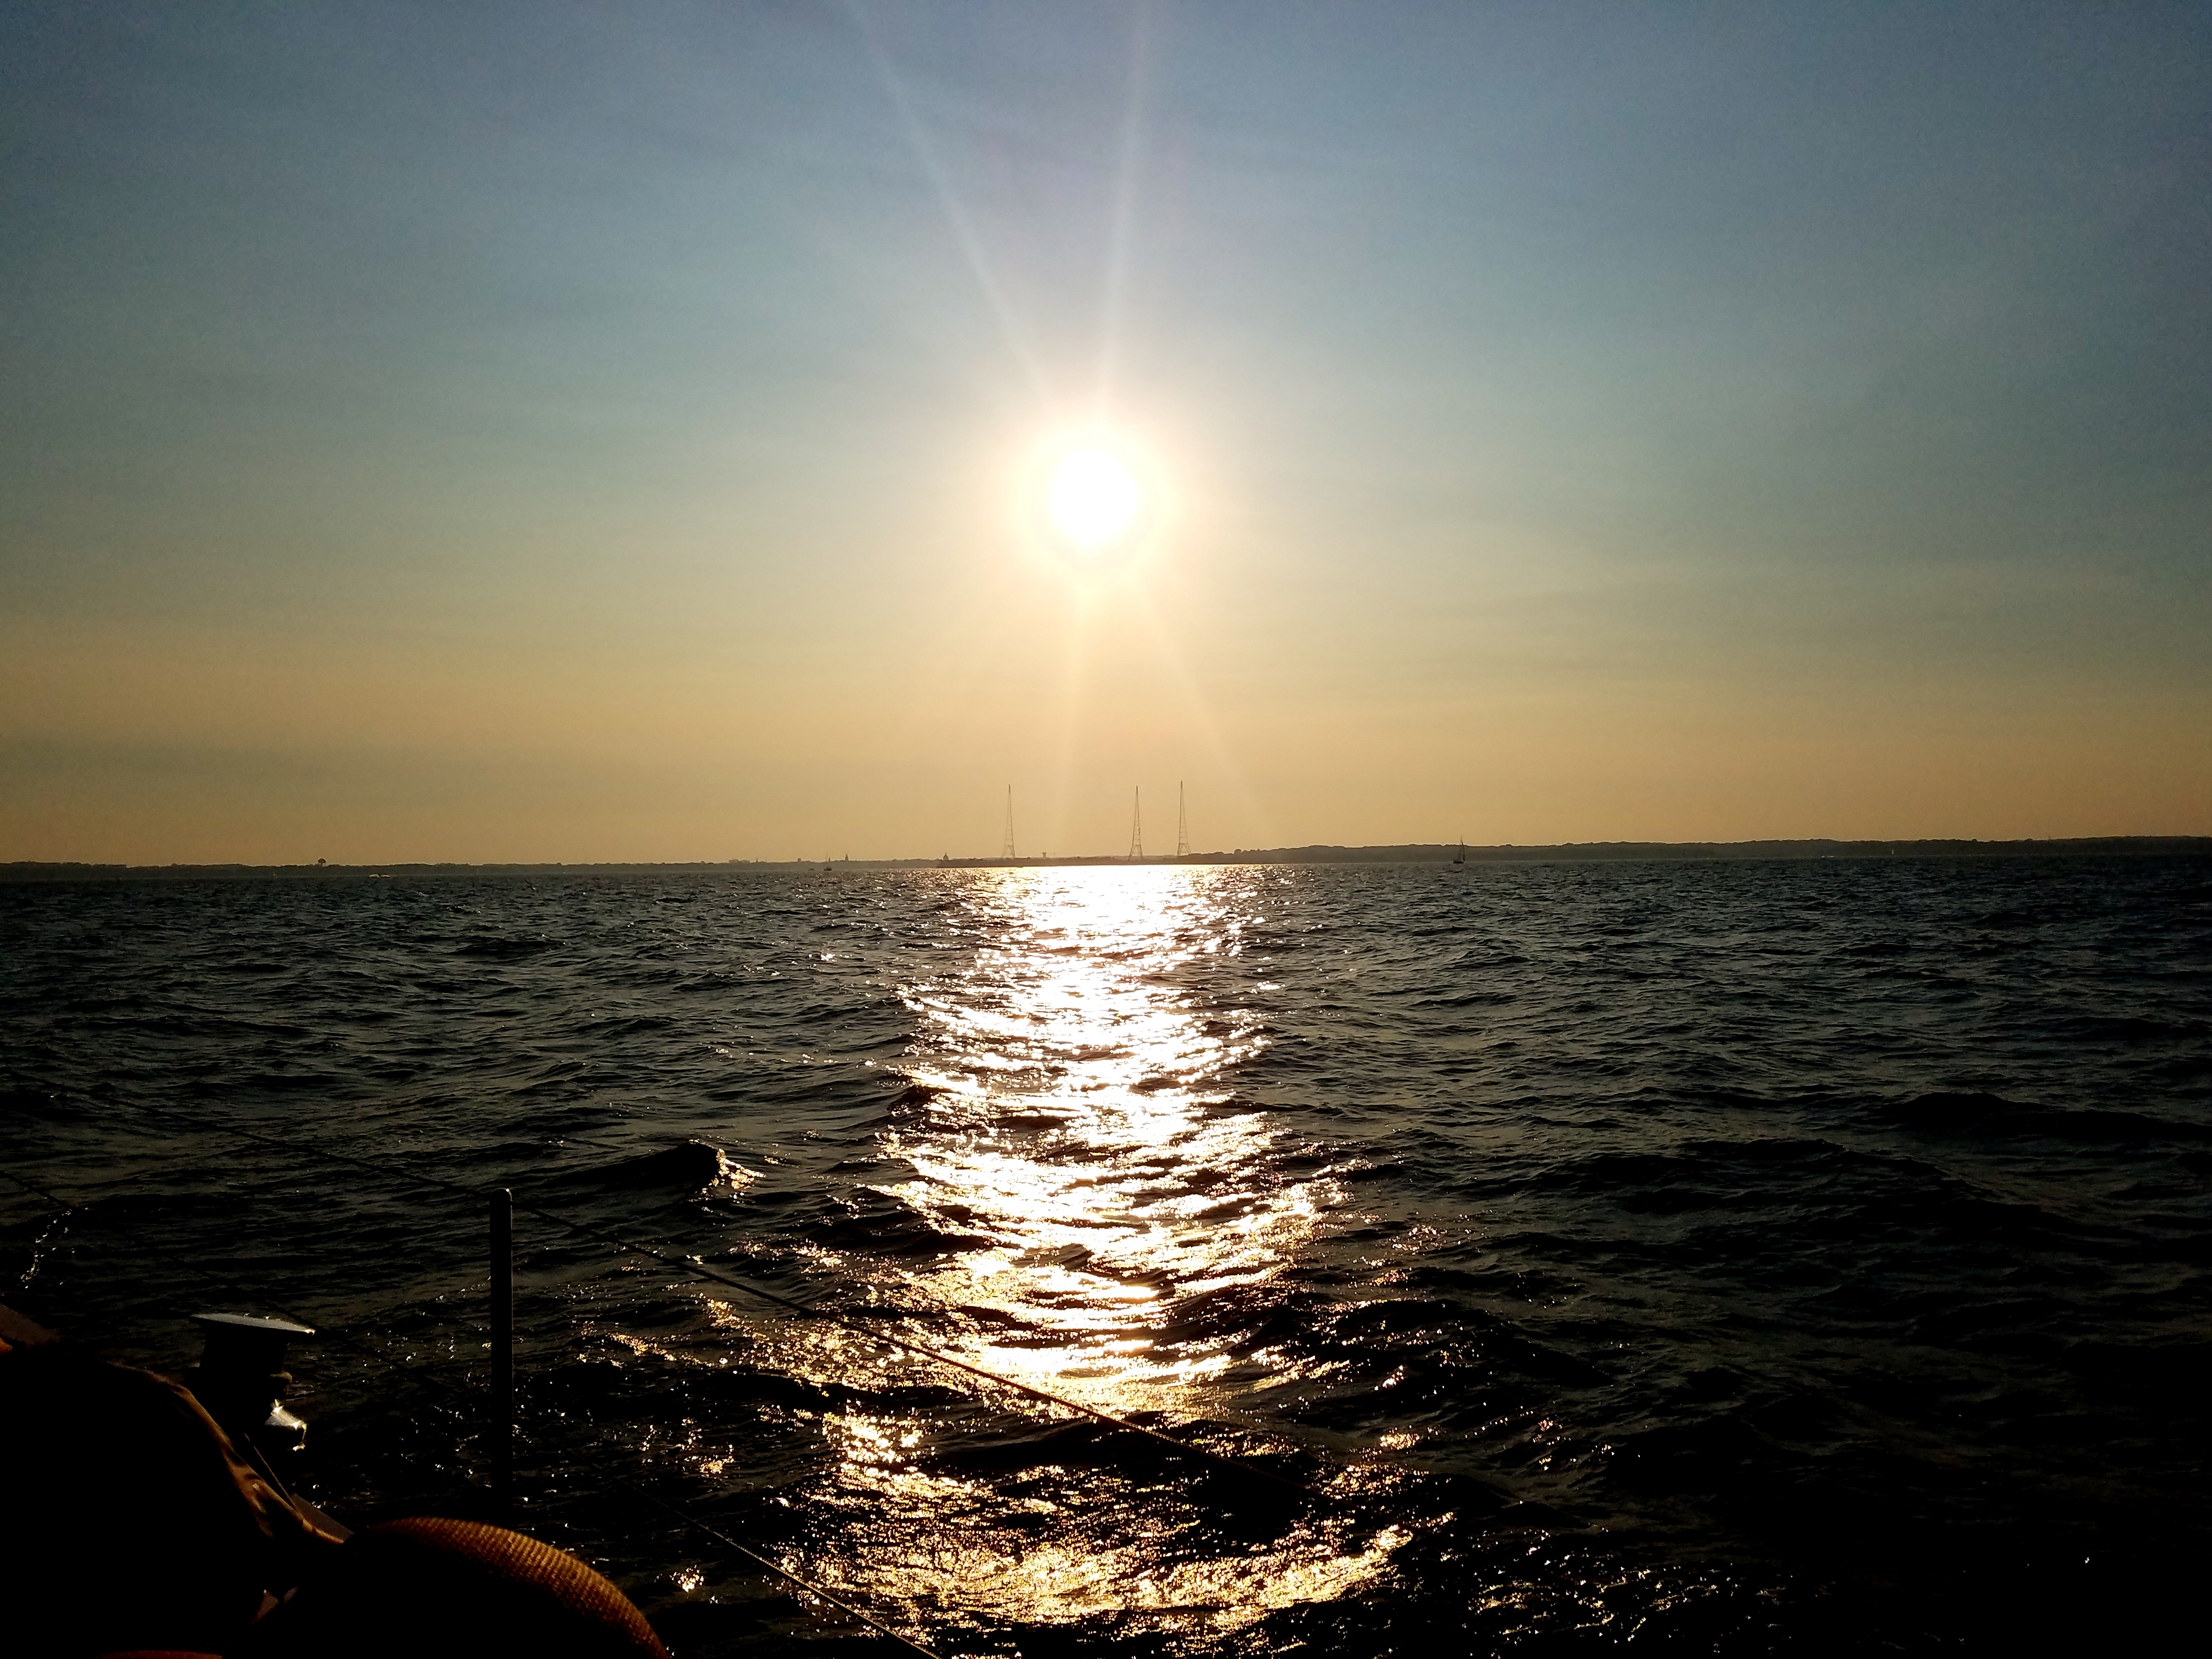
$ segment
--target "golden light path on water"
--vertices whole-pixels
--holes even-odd
[[[1267,1182],[1267,1136],[1260,1114],[1229,1109],[1223,1073],[1261,1043],[1249,1012],[1240,1024],[1193,1009],[1171,979],[1193,957],[1239,950],[1242,919],[1224,913],[1205,872],[1108,870],[1006,873],[979,902],[997,925],[998,942],[978,951],[972,977],[982,996],[956,982],[928,988],[913,1000],[932,1026],[931,1055],[910,1070],[916,1082],[938,1092],[928,1130],[895,1136],[886,1149],[912,1164],[919,1177],[896,1195],[1001,1243],[932,1278],[936,1293],[1016,1314],[1024,1340],[970,1355],[987,1367],[1116,1413],[1189,1411],[1188,1385],[1230,1364],[1226,1353],[1161,1349],[1153,1334],[1163,1300],[1267,1278],[1314,1234],[1319,1197],[1308,1184]]]
[[[963,896],[978,943],[971,958],[940,976],[898,988],[921,1024],[905,1069],[930,1099],[924,1111],[884,1136],[884,1152],[911,1166],[914,1178],[881,1188],[973,1246],[927,1267],[901,1270],[912,1298],[988,1314],[999,1337],[935,1339],[972,1364],[1112,1413],[1165,1425],[1231,1417],[1231,1388],[1267,1380],[1269,1354],[1230,1352],[1236,1333],[1169,1339],[1167,1316],[1188,1297],[1267,1281],[1296,1260],[1340,1194],[1329,1176],[1286,1170],[1266,1115],[1236,1103],[1228,1073],[1263,1047],[1264,969],[1242,960],[1260,892],[1249,871],[1156,866],[981,872]],[[1007,1502],[958,1476],[913,1466],[931,1431],[921,1418],[828,1416],[822,1424],[842,1460],[840,1502],[878,1506],[882,1548],[853,1547],[860,1528],[808,1570],[879,1602],[958,1607],[983,1618],[1050,1622],[1140,1608],[1217,1629],[1249,1623],[1275,1607],[1338,1596],[1376,1577],[1404,1534],[1305,1516],[1266,1543],[1206,1541],[1201,1509],[1104,1517],[1085,1494],[1096,1476],[1075,1468],[1018,1500],[1037,1524],[1016,1531],[987,1520]],[[851,1382],[856,1364],[901,1365],[834,1337],[817,1361]],[[1243,993],[1203,1006],[1184,981],[1211,969]]]

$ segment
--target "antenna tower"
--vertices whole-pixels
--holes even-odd
[[[1185,792],[1183,783],[1178,782],[1178,817],[1176,856],[1179,859],[1188,858],[1190,854]]]
[[[1139,787],[1134,792],[1133,798],[1133,819],[1129,859],[1133,861],[1142,860],[1144,856],[1141,828],[1141,791]]]
[[[1007,785],[1005,833],[1002,856],[1008,860],[1013,860],[1016,857],[1012,787]]]

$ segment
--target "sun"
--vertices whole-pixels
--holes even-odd
[[[1125,460],[1108,448],[1092,446],[1074,448],[1062,456],[1051,471],[1047,490],[1046,508],[1053,526],[1067,542],[1087,552],[1103,551],[1123,541],[1138,525],[1145,507],[1144,491],[1134,471]]]
[[[1040,438],[1024,454],[1014,495],[1023,534],[1030,545],[1079,572],[1100,574],[1121,568],[1145,556],[1158,544],[1176,507],[1174,492],[1152,447],[1140,434],[1095,422]]]

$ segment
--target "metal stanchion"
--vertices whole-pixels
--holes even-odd
[[[489,1285],[492,1374],[488,1428],[490,1472],[495,1498],[504,1516],[511,1519],[514,1501],[514,1310],[513,1201],[510,1189],[497,1189],[489,1195]]]

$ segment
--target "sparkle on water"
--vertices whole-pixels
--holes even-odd
[[[480,1211],[308,1157],[326,1139],[544,1188],[550,1200],[854,1318],[830,1326],[535,1235],[524,1255],[521,1350],[538,1519],[680,1624],[687,1650],[754,1651],[761,1585],[685,1534],[643,1530],[591,1471],[622,1468],[944,1651],[1170,1655],[1661,1646],[1966,1647],[2058,1617],[2083,1630],[2178,1601],[2205,1523],[2187,1439],[2202,1210],[2203,875],[2193,860],[1903,860],[1595,865],[1073,868],[618,880],[0,884],[9,994],[27,1014],[9,1051],[0,1165],[80,1198],[131,1190],[130,1208],[0,1191],[0,1238],[59,1326],[118,1333],[125,1356],[165,1369],[189,1358],[174,1312],[206,1293],[195,1261],[251,1263],[253,1294],[392,1343],[397,1358],[473,1364],[483,1354]],[[306,1354],[324,1451],[312,1482],[335,1512],[434,1513],[478,1454],[435,1395],[330,1342]],[[1328,1501],[1277,1509],[1058,1409],[890,1348],[875,1332],[912,1339],[1219,1450],[1282,1457]],[[181,1095],[214,1125],[280,1109],[300,1133],[248,1152],[138,1113]]]
[[[914,1180],[884,1188],[948,1231],[994,1241],[927,1271],[905,1273],[901,1297],[1000,1312],[1019,1343],[951,1342],[969,1363],[1111,1413],[1185,1420],[1216,1414],[1209,1389],[1234,1362],[1226,1336],[1164,1342],[1156,1330],[1163,1285],[1184,1296],[1264,1280],[1293,1259],[1340,1194],[1334,1180],[1270,1177],[1264,1115],[1237,1108],[1224,1078],[1266,1043],[1258,1023],[1194,1009],[1172,984],[1175,969],[1204,954],[1240,954],[1246,921],[1225,899],[1220,872],[1006,871],[974,895],[996,941],[944,980],[900,988],[922,1026],[909,1076],[934,1097],[925,1124],[890,1135],[884,1150],[912,1167]],[[1186,1545],[1163,1557],[1158,1537],[1103,1535],[1048,1545],[980,1522],[987,1503],[963,1480],[915,1466],[929,1428],[923,1419],[844,1413],[821,1424],[845,1468],[836,1486],[878,1513],[930,1516],[928,1534],[853,1554],[849,1544],[805,1565],[817,1580],[896,1606],[935,1600],[993,1620],[1057,1623],[1121,1607],[1184,1617],[1212,1629],[1236,1628],[1296,1602],[1335,1598],[1376,1577],[1408,1534],[1325,1518],[1299,1522],[1263,1548],[1223,1554]],[[775,1342],[794,1373],[846,1382],[884,1363],[865,1340],[833,1328],[781,1326],[726,1303],[716,1315],[734,1333]],[[1042,1511],[1080,1508],[1080,1499],[1037,1498]]]

